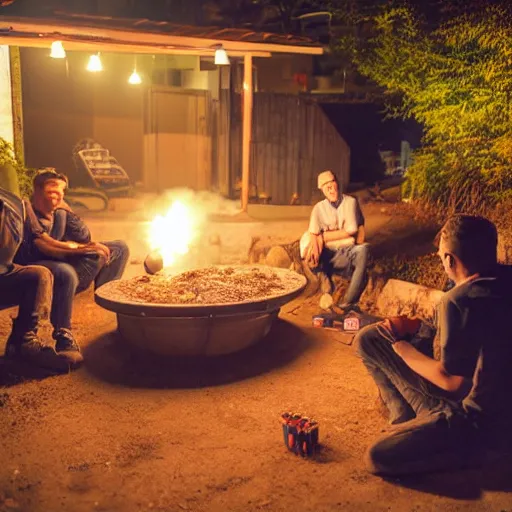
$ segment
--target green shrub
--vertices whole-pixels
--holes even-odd
[[[21,196],[30,196],[32,192],[32,181],[35,171],[32,169],[28,169],[21,165],[16,157],[12,144],[0,137],[0,167],[9,166],[15,169],[18,179]]]
[[[360,70],[386,89],[391,99],[400,98],[401,102],[390,111],[391,115],[414,118],[424,126],[423,148],[415,153],[413,166],[408,170],[403,190],[404,196],[424,201],[432,207],[453,211],[482,212],[512,197],[512,110],[509,105],[512,94],[512,59],[512,20],[509,12],[503,9],[489,7],[480,12],[458,17],[433,30],[424,24],[412,10],[407,8],[390,8],[374,19],[375,37],[357,55]]]

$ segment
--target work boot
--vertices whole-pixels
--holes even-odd
[[[56,341],[56,352],[66,356],[70,360],[73,367],[80,365],[84,359],[79,346],[70,329],[60,328],[53,331],[53,337]]]
[[[23,332],[20,328],[15,325],[7,342],[5,352],[5,358],[14,361],[22,361],[50,370],[58,372],[65,372],[69,371],[70,363],[69,359],[62,355],[57,354],[53,348],[44,344],[38,337],[36,328]]]
[[[345,302],[336,306],[345,313],[343,314],[349,314],[347,313],[353,312],[359,315],[364,314],[357,303],[351,303]]]

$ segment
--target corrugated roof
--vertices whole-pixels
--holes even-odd
[[[274,53],[287,53],[317,55],[323,54],[323,47],[306,38],[237,28],[225,28],[182,25],[165,21],[154,21],[146,19],[134,19],[76,14],[58,12],[51,18],[43,18],[19,16],[15,17],[0,16],[0,44],[39,47],[50,47],[52,40],[63,40],[69,50],[89,51],[95,49],[102,51],[169,53],[191,53],[209,55],[221,44],[234,57],[249,54],[254,56],[267,57]]]
[[[137,30],[148,33],[165,34],[181,37],[190,37],[206,39],[215,39],[237,42],[266,43],[297,46],[314,47],[321,46],[310,39],[294,35],[255,31],[246,29],[196,26],[178,24],[165,21],[157,21],[146,19],[135,19],[79,14],[57,11],[53,20],[57,23],[70,23],[86,27],[105,28],[124,30]]]

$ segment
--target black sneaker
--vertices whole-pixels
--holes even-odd
[[[65,355],[71,361],[73,366],[79,365],[84,359],[82,355],[78,344],[70,329],[61,328],[54,331],[53,333],[53,337],[56,341],[55,351],[59,354]]]
[[[71,361],[64,355],[60,355],[51,347],[41,342],[36,332],[30,331],[19,335],[12,333],[7,342],[5,353],[5,358],[10,360],[30,363],[43,368],[59,372],[65,372],[69,371]]]
[[[357,303],[343,303],[337,306],[347,314],[351,312],[362,316],[363,312]]]

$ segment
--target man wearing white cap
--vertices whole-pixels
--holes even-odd
[[[333,289],[332,274],[339,272],[350,278],[350,284],[343,300],[339,307],[347,311],[355,308],[366,285],[368,256],[369,256],[368,244],[364,243],[364,218],[356,198],[341,193],[337,177],[329,170],[320,173],[318,177],[318,188],[323,192],[325,199],[319,202],[314,206],[310,219],[309,230],[301,237],[300,246],[301,257],[306,261],[313,271],[318,273],[323,294],[321,301],[321,306],[327,308],[331,306]]]

